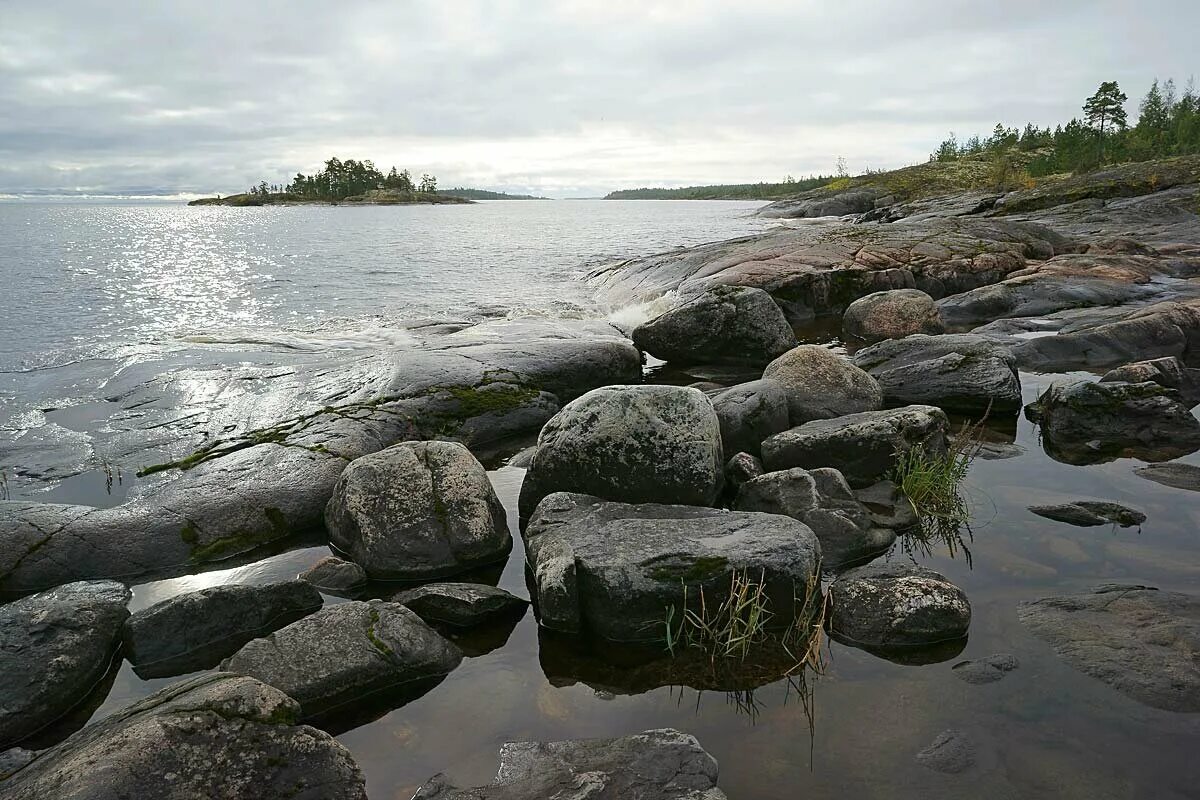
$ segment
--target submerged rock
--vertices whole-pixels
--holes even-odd
[[[876,342],[889,339],[900,339],[915,334],[941,334],[944,330],[934,299],[924,292],[916,289],[897,289],[867,295],[856,300],[846,309],[843,318],[843,334],[867,342]]]
[[[682,619],[686,587],[688,608],[697,603],[702,588],[710,600],[727,595],[734,574],[764,581],[775,623],[786,626],[793,616],[796,587],[805,587],[815,574],[820,560],[820,544],[807,525],[784,516],[677,505],[630,505],[577,494],[557,493],[542,500],[524,534],[539,621],[545,628],[574,633],[588,631],[608,640],[623,641],[662,640],[669,606],[676,609],[676,619]]]
[[[717,763],[692,736],[673,729],[658,729],[627,737],[542,743],[536,742],[507,743],[501,748],[498,774],[491,785],[461,790],[439,773],[419,789],[412,800],[530,800],[534,798],[587,798],[591,800],[725,800],[725,795],[716,787]]]
[[[975,763],[975,750],[971,742],[960,730],[948,729],[937,736],[929,746],[917,754],[916,761],[923,766],[941,773],[956,774],[964,771]]]
[[[260,586],[246,585],[222,585],[176,596],[134,613],[125,621],[123,635],[126,656],[141,678],[165,677],[212,667],[250,641],[286,625],[320,608],[323,601],[316,587],[299,579]]]
[[[349,752],[326,732],[297,724],[300,706],[284,693],[249,677],[215,672],[173,684],[89,726],[57,746],[40,754],[37,759],[0,785],[5,800],[122,800],[126,798],[158,798],[165,800],[211,797],[245,800],[288,797],[297,800],[366,800],[365,779]]]
[[[795,334],[782,311],[769,294],[757,288],[733,286],[717,286],[639,326],[631,332],[634,344],[657,358],[674,363],[708,363],[765,364],[796,345]]]
[[[768,364],[762,378],[772,380],[783,388],[787,398],[790,425],[795,426],[808,421],[835,417],[882,408],[882,393],[876,381],[864,371],[826,348],[816,345],[800,345]]]
[[[979,659],[964,661],[955,664],[952,668],[953,674],[959,679],[967,683],[976,685],[996,682],[1002,679],[1008,673],[1018,668],[1019,662],[1013,654],[996,654]]]
[[[68,584],[0,606],[0,741],[0,748],[12,745],[50,725],[86,699],[109,670],[120,645],[121,628],[129,614],[126,606],[132,595],[124,585],[113,581],[91,581]]]
[[[1190,408],[1200,402],[1200,369],[1189,368],[1183,364],[1177,356],[1135,362],[1112,370],[1101,377],[1101,382],[1118,382],[1133,383],[1152,382],[1178,391],[1182,402]]]
[[[359,706],[386,703],[389,709],[403,703],[393,703],[392,691],[427,690],[431,684],[456,668],[463,657],[456,647],[429,627],[411,610],[396,603],[375,600],[368,602],[352,601],[324,609],[262,638],[249,643],[222,664],[222,669],[255,677],[283,691],[300,703],[304,720],[331,718]]]
[[[756,380],[729,388],[714,395],[711,402],[718,418],[722,437],[723,449],[726,454],[744,452],[757,457],[761,452],[761,444],[764,439],[790,428],[788,398],[781,384],[772,380]]]
[[[1152,707],[1175,712],[1200,712],[1200,668],[1194,655],[1200,651],[1200,596],[1135,585],[1106,585],[1086,593],[1045,598],[1019,604],[1018,617],[1037,636],[1050,644],[1058,655],[1076,669],[1106,683],[1131,698]]]
[[[1174,488],[1192,491],[1200,491],[1200,466],[1183,463],[1171,463],[1153,464],[1133,469],[1134,474],[1142,478]]]
[[[466,448],[454,442],[405,442],[352,461],[340,478],[324,514],[331,543],[361,565],[370,577],[412,579],[444,576],[502,559],[512,549],[506,514],[482,466]]]
[[[891,563],[860,567],[844,573],[831,585],[832,611],[828,624],[831,635],[849,644],[874,649],[926,646],[966,637],[971,617],[970,604],[964,592],[939,573],[913,565]]]
[[[829,466],[839,470],[851,485],[860,488],[870,485],[885,477],[896,464],[897,454],[912,448],[920,448],[932,456],[945,456],[949,422],[944,412],[932,406],[914,405],[896,409],[852,414],[838,418],[809,422],[769,438],[763,444],[763,463],[768,470],[776,471],[797,467],[812,469]]]
[[[332,594],[352,596],[364,587],[368,581],[368,577],[364,569],[359,565],[331,555],[323,557],[307,570],[299,575],[300,579],[309,583],[324,592]]]
[[[1146,521],[1146,516],[1142,513],[1117,503],[1100,501],[1076,501],[1055,505],[1030,506],[1029,510],[1034,514],[1054,520],[1082,527],[1097,526],[1111,523],[1125,527],[1140,525]]]
[[[521,599],[502,589],[487,585],[463,583],[434,583],[401,592],[392,597],[392,601],[406,606],[428,623],[442,623],[462,627],[477,625],[524,608],[528,605],[528,601]]]
[[[577,492],[617,501],[640,503],[656,502],[711,506],[720,495],[724,463],[719,420],[709,400],[697,390],[671,386],[607,386],[593,391],[567,405],[541,430],[537,449],[521,488],[519,503],[521,517],[527,518],[544,496],[558,491]]]

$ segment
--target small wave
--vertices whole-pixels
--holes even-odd
[[[611,311],[607,316],[608,321],[622,331],[630,331],[637,326],[666,312],[676,305],[679,299],[678,291],[670,291],[665,294],[652,300],[624,306]]]

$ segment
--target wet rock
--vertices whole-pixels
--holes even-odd
[[[900,339],[915,334],[941,334],[944,330],[934,299],[924,292],[916,289],[899,289],[874,293],[858,299],[849,305],[843,317],[843,332],[848,336],[868,342],[877,342],[889,339]]]
[[[1102,681],[1135,700],[1155,708],[1177,712],[1200,712],[1200,669],[1194,656],[1200,649],[1200,596],[1135,585],[1104,585],[1088,593],[1051,597],[1019,604],[1018,617],[1036,636],[1049,643],[1060,657],[1077,670]]]
[[[790,428],[788,398],[781,384],[772,380],[756,380],[729,388],[712,397],[712,404],[719,420],[724,452],[729,453],[745,452],[757,457],[761,451],[761,442],[770,436]]]
[[[442,623],[462,627],[474,626],[525,608],[528,602],[494,586],[464,583],[434,583],[401,592],[392,597],[392,601],[406,606],[428,623]]]
[[[1085,527],[1113,524],[1125,527],[1140,525],[1146,521],[1146,516],[1142,513],[1117,503],[1098,501],[1075,501],[1073,502],[1054,505],[1030,506],[1028,510],[1037,515],[1076,526]]]
[[[782,311],[769,294],[759,289],[748,287],[721,286],[710,289],[634,329],[631,336],[635,345],[656,357],[671,363],[708,363],[765,364],[796,345],[795,335]]]
[[[248,677],[215,672],[173,684],[81,730],[61,744],[45,752],[1,785],[6,800],[119,800],[123,798],[163,798],[167,800],[217,796],[234,800],[287,797],[299,800],[366,800],[365,779],[348,751],[327,733],[298,723],[299,705],[279,690]]]
[[[764,473],[763,465],[757,457],[744,452],[738,452],[725,465],[725,488],[727,495],[735,497],[738,491],[745,483],[758,477]]]
[[[85,700],[109,670],[120,643],[121,628],[129,614],[126,606],[132,595],[124,585],[113,581],[88,581],[65,585],[0,606],[0,691],[0,748],[12,745],[50,725]]]
[[[770,472],[797,467],[812,469],[828,466],[839,470],[853,487],[862,488],[879,481],[895,466],[897,454],[918,446],[933,456],[945,455],[948,420],[941,410],[932,406],[914,405],[896,409],[859,413],[832,419],[809,422],[769,438],[763,444],[763,463]]]
[[[212,667],[250,641],[295,621],[322,607],[323,600],[316,587],[299,579],[260,586],[244,585],[222,585],[176,596],[134,613],[125,622],[122,636],[126,655],[141,678],[165,677]]]
[[[750,511],[784,515],[803,522],[813,531],[821,545],[824,568],[834,569],[864,560],[884,552],[896,541],[895,531],[877,526],[866,508],[856,499],[839,471],[826,468],[809,471],[797,468],[787,470],[767,473],[744,484],[736,497],[734,508],[740,511]]]
[[[1017,410],[1021,405],[1021,386],[1015,358],[1008,347],[993,339],[975,334],[948,334],[936,336],[914,335],[906,338],[881,342],[858,351],[853,358],[855,364],[865,370],[878,382],[886,405],[926,404],[961,413],[981,413],[990,408],[996,412]]]
[[[337,484],[324,514],[331,544],[346,553],[372,577],[414,579],[448,575],[502,559],[512,549],[506,514],[483,468],[467,449],[456,442],[405,442],[350,462]]]
[[[918,516],[912,503],[899,487],[893,481],[884,480],[854,492],[855,497],[861,503],[876,526],[901,531],[915,526],[918,522]]]
[[[254,677],[277,688],[300,703],[304,720],[329,718],[361,704],[385,703],[378,695],[410,687],[415,691],[425,690],[459,665],[462,655],[456,647],[426,625],[413,611],[396,603],[373,600],[369,602],[353,601],[324,609],[245,646],[222,664],[222,669]],[[385,701],[390,709],[400,705],[389,698]]]
[[[791,350],[768,364],[762,378],[772,380],[782,386],[787,398],[790,424],[794,426],[811,420],[831,418],[858,412],[878,410],[882,407],[882,393],[876,381],[865,372],[826,348],[816,345],[802,345]]]
[[[300,579],[309,583],[324,592],[335,595],[352,596],[362,589],[368,581],[368,577],[364,569],[359,565],[334,556],[326,556],[317,561],[313,566],[299,575]]]
[[[613,503],[585,495],[558,493],[543,499],[525,531],[528,564],[533,577],[535,607],[543,627],[573,633],[589,631],[605,639],[620,641],[662,640],[668,606],[683,614],[685,585],[689,607],[697,601],[701,587],[712,598],[728,592],[732,575],[738,573],[764,579],[775,622],[785,626],[794,614],[794,587],[808,585],[820,560],[820,545],[811,530],[799,521],[782,516],[675,505]]]
[[[590,800],[620,800],[637,797],[641,800],[724,800],[725,796],[716,786],[717,763],[692,736],[673,729],[657,729],[627,737],[542,743],[536,742],[507,743],[501,748],[499,773],[491,785],[469,789],[461,789],[453,785],[446,776],[438,774],[419,789],[412,800],[524,800],[528,798],[549,798],[586,797]]]
[[[11,748],[0,753],[0,782],[34,760],[37,754],[33,751],[21,748]]]
[[[519,503],[521,517],[527,518],[545,495],[560,491],[580,492],[612,500],[637,503],[657,502],[712,506],[721,491],[724,462],[719,421],[710,401],[698,390],[669,386],[645,385],[641,386],[613,386],[597,389],[569,404],[545,426],[538,439],[538,449],[522,484]]]
[[[1174,488],[1192,491],[1200,491],[1200,467],[1190,464],[1174,463],[1153,464],[1133,469],[1134,474],[1142,478]]]
[[[938,772],[957,775],[975,764],[975,750],[970,740],[960,730],[948,729],[937,736],[929,746],[917,754],[916,761],[923,766]]]
[[[892,563],[860,567],[844,573],[831,585],[832,609],[829,625],[831,635],[851,645],[882,649],[925,646],[965,637],[970,623],[971,609],[966,594],[939,573],[918,566]]]
[[[964,661],[955,664],[952,668],[954,676],[966,683],[976,685],[992,683],[1001,680],[1008,673],[1018,668],[1019,662],[1013,654],[995,654],[980,659]]]
[[[1047,453],[1056,459],[1071,464],[1091,464],[1128,456],[1149,461],[1168,460],[1200,449],[1200,423],[1179,400],[1176,391],[1149,382],[1136,384],[1080,382],[1063,386],[1053,385],[1026,408],[1026,416],[1040,426],[1043,445]]]
[[[1110,371],[1101,378],[1101,382],[1118,382],[1133,383],[1152,382],[1178,391],[1182,402],[1190,408],[1200,402],[1200,369],[1189,368],[1182,363],[1178,357],[1169,357],[1131,363]]]

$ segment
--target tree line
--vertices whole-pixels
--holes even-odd
[[[1104,82],[1082,107],[1082,115],[1052,129],[1029,124],[1022,129],[1009,128],[999,122],[989,137],[973,136],[961,143],[952,132],[930,156],[930,161],[945,162],[984,156],[1005,157],[1014,150],[1027,153],[1025,169],[1033,177],[1066,172],[1087,172],[1108,164],[1147,160],[1200,153],[1200,95],[1191,80],[1180,94],[1171,78],[1161,84],[1156,79],[1139,105],[1139,115],[1133,126],[1129,125],[1125,105],[1128,98],[1115,81]]]
[[[361,161],[332,157],[324,163],[324,169],[311,175],[297,173],[290,183],[269,185],[265,180],[247,191],[251,196],[264,197],[283,194],[305,199],[337,201],[376,189],[388,189],[406,192],[437,193],[437,178],[431,174],[423,174],[417,183],[407,169],[398,172],[394,165],[387,174],[382,173],[370,159]]]

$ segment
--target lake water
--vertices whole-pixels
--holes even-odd
[[[367,773],[372,800],[409,798],[418,784],[439,771],[466,787],[491,780],[503,741],[614,736],[670,725],[693,734],[721,762],[721,786],[731,798],[1186,798],[1199,796],[1195,758],[1200,749],[1200,716],[1150,709],[1069,668],[1015,618],[1018,602],[1122,581],[1195,592],[1200,583],[1200,507],[1194,495],[1135,478],[1131,459],[1079,468],[1049,459],[1027,420],[990,419],[991,437],[1018,445],[1013,458],[975,460],[967,481],[974,519],[960,541],[932,542],[927,550],[899,545],[887,558],[911,559],[942,572],[966,591],[974,609],[969,639],[961,653],[925,666],[901,665],[840,644],[830,644],[825,673],[801,687],[783,680],[727,693],[653,684],[654,673],[617,653],[540,634],[533,616],[478,632],[462,643],[472,656],[430,692],[396,709],[381,708],[335,732]],[[237,341],[257,341],[283,355],[297,348],[352,349],[386,344],[389,320],[426,316],[481,316],[512,309],[576,315],[604,314],[577,277],[599,262],[754,231],[753,204],[579,201],[420,208],[191,209],[174,207],[0,206],[0,272],[5,278],[0,356],[8,429],[0,429],[0,465],[6,466],[6,449],[33,407],[87,402],[105,383],[99,377],[160,349],[211,347],[214,359],[226,359]],[[254,564],[134,587],[134,609],[177,593],[223,582],[261,582],[292,577],[328,550],[311,542]],[[1032,515],[1026,506],[1082,498],[1114,500],[1146,512],[1141,528],[1076,528]],[[960,775],[937,774],[913,758],[947,728],[961,730],[974,742],[976,765]],[[98,695],[94,719],[179,678],[143,682],[123,663]],[[998,683],[971,686],[952,675],[953,663],[996,653],[1013,653],[1021,666]],[[97,502],[81,485],[44,478],[12,483],[19,496]],[[516,531],[516,501],[523,470],[506,466],[490,473]],[[507,563],[488,577],[527,598],[519,539]],[[1022,375],[1026,401],[1058,376]],[[811,336],[836,346],[836,330],[825,326]],[[77,415],[77,434],[90,437],[85,415]]]

